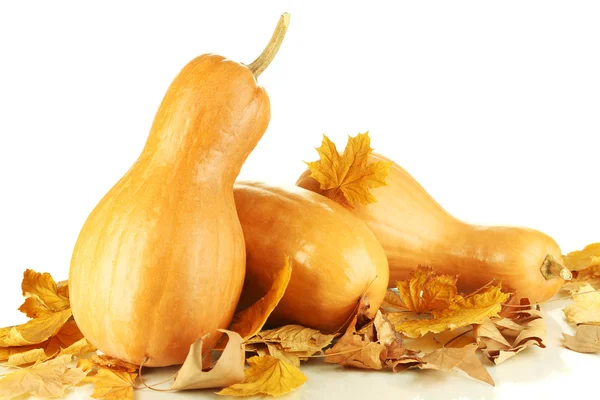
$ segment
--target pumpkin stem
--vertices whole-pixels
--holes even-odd
[[[556,260],[552,255],[548,254],[545,258],[541,266],[541,272],[545,279],[549,280],[557,278],[561,278],[566,281],[572,280],[572,273],[564,266],[558,262]]]
[[[287,13],[283,13],[280,18],[273,34],[269,42],[263,51],[248,67],[256,78],[265,70],[272,61],[277,53],[282,43],[288,28],[290,19],[290,15]]]

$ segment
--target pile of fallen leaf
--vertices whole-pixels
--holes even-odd
[[[192,345],[186,360],[172,380],[153,385],[143,379],[141,367],[101,354],[86,340],[73,319],[69,303],[67,282],[56,283],[50,275],[26,270],[22,284],[24,302],[19,309],[31,319],[24,324],[0,329],[0,362],[9,371],[0,380],[0,398],[7,399],[28,394],[40,397],[61,397],[71,385],[94,384],[92,397],[100,399],[134,399],[134,390],[148,387],[168,391],[208,388],[223,388],[216,394],[239,396],[262,394],[279,396],[301,386],[307,379],[300,369],[302,363],[314,357],[343,367],[382,370],[397,373],[410,369],[461,370],[472,377],[492,385],[493,381],[482,361],[488,360],[497,365],[531,346],[545,347],[546,326],[540,308],[511,294],[510,289],[491,283],[470,294],[457,294],[456,282],[460,277],[437,274],[428,267],[415,268],[408,280],[397,282],[397,289],[388,291],[383,306],[373,315],[368,314],[368,299],[363,296],[343,333],[327,335],[303,326],[289,325],[267,330],[261,329],[284,294],[290,279],[292,267],[288,259],[265,296],[255,304],[238,314],[213,353],[216,362],[203,358],[202,339]],[[572,302],[564,311],[567,320],[577,325],[576,336],[564,335],[566,347],[579,352],[600,353],[600,245],[592,245],[564,257],[575,278],[562,289],[571,292]]]

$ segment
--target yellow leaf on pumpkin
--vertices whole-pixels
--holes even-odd
[[[484,291],[477,293],[465,298],[461,296],[457,296],[452,304],[447,308],[440,311],[433,311],[433,319],[424,319],[408,320],[396,325],[396,329],[407,336],[413,338],[419,337],[431,332],[434,333],[439,333],[446,330],[450,330],[473,324],[481,324],[485,319],[496,315],[500,312],[502,304],[510,297],[510,293],[505,293],[501,291],[501,285],[493,286]]]
[[[231,326],[230,330],[236,332],[245,339],[249,338],[255,335],[260,331],[275,308],[283,296],[290,280],[292,272],[290,257],[286,256],[283,268],[273,277],[272,285],[266,295],[249,307],[235,315]]]
[[[456,284],[457,276],[441,275],[436,275],[430,267],[419,266],[418,268],[410,273],[408,280],[401,281],[397,282],[397,287],[401,298],[406,308],[417,313],[429,312],[433,310],[439,310],[447,308],[456,295],[457,291]]]
[[[386,185],[386,180],[392,162],[379,162],[369,163],[369,157],[372,151],[370,147],[370,140],[368,132],[350,138],[342,155],[339,154],[335,145],[328,137],[324,135],[321,147],[317,148],[320,157],[319,161],[307,163],[311,173],[311,177],[318,181],[321,189],[325,191],[324,195],[342,204],[347,204],[351,206],[355,204],[367,204],[376,202],[375,197],[370,193],[370,189]]]
[[[244,371],[245,375],[243,382],[228,387],[216,393],[220,395],[241,396],[264,395],[279,396],[290,392],[303,384],[307,379],[299,369],[287,362],[277,358],[266,355],[262,357],[255,356],[248,359],[247,361],[250,367]]]

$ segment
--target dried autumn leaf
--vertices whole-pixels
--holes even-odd
[[[587,246],[583,249],[579,251],[574,251],[567,254],[563,258],[565,265],[569,270],[573,271],[577,271],[585,269],[594,266],[600,266],[600,243],[595,243]]]
[[[294,366],[299,367],[300,361],[306,360],[311,356],[322,351],[322,349],[330,344],[336,335],[325,335],[316,330],[297,325],[287,325],[282,327],[270,330],[262,331],[249,340],[252,344],[249,349],[257,352],[267,350],[264,354],[268,354],[274,357],[283,359],[293,364]]]
[[[510,318],[501,318],[487,319],[481,324],[474,327],[474,336],[482,351],[486,357],[496,364],[500,364],[530,346],[535,345],[544,348],[545,346],[544,342],[546,335],[546,326],[542,315],[538,308],[537,309],[521,310],[514,311]]]
[[[9,399],[26,394],[44,398],[51,397],[61,397],[67,387],[78,383],[88,374],[82,370],[77,368],[70,369],[66,366],[71,360],[71,355],[64,355],[51,360],[33,365],[31,367],[20,369],[4,376],[0,381],[0,398],[5,399]]]
[[[137,374],[128,372],[104,368],[100,368],[95,376],[89,379],[95,384],[93,393],[91,395],[92,398],[108,400],[134,400],[134,388],[133,384],[136,378]]]
[[[7,328],[0,330],[0,347],[4,347],[23,346],[42,343],[57,333],[65,324],[71,316],[71,310],[67,309],[62,311],[44,314],[21,325]]]
[[[344,153],[340,155],[335,145],[328,137],[324,135],[321,146],[316,149],[321,159],[307,164],[311,172],[311,177],[318,181],[321,189],[325,191],[323,194],[339,203],[353,205],[357,203],[365,205],[376,201],[375,197],[370,193],[370,189],[386,185],[386,180],[392,162],[379,162],[369,163],[369,158],[372,151],[370,147],[370,139],[367,132],[353,137],[349,137]]]
[[[596,290],[600,289],[600,266],[596,265],[573,273],[573,277],[571,281],[567,281],[562,287],[563,290],[567,290],[571,292],[571,293],[575,293],[584,286],[589,284]]]
[[[262,357],[255,356],[248,359],[247,361],[250,367],[244,371],[245,376],[243,381],[228,387],[216,393],[220,395],[241,396],[264,395],[279,396],[290,392],[303,384],[307,379],[301,371],[290,363],[280,359],[266,355]]]
[[[27,269],[24,273],[22,284],[22,291],[26,299],[19,309],[21,311],[31,318],[36,318],[42,315],[67,309],[70,305],[68,295],[68,288],[66,284],[59,288],[59,287],[49,273],[40,273]]]
[[[60,351],[59,355],[70,355],[77,356],[88,353],[94,352],[98,349],[90,343],[84,337],[78,341],[65,348]]]
[[[399,294],[391,290],[386,291],[384,299],[382,303],[381,307],[385,308],[400,309],[405,310],[406,306],[402,300],[402,298]]]
[[[465,298],[461,296],[457,296],[452,304],[446,309],[439,311],[433,311],[434,318],[428,319],[407,320],[395,326],[398,331],[412,338],[422,336],[428,333],[439,333],[446,330],[450,330],[469,325],[476,324],[480,324],[487,318],[497,315],[500,311],[503,302],[507,300],[510,294],[501,292],[501,285],[489,287],[486,291],[480,292]]]
[[[131,373],[137,372],[139,368],[137,365],[106,355],[94,355],[91,357],[91,361],[96,367],[108,369],[115,371],[123,371]]]
[[[563,333],[564,343],[566,347],[574,351],[584,353],[600,353],[600,325],[592,325],[582,324],[577,326],[577,330],[575,336],[568,335]]]
[[[567,319],[571,322],[578,324],[584,323],[591,324],[600,324],[600,292],[597,292],[591,285],[587,284],[579,289],[573,296],[573,303],[564,309],[562,309]]]
[[[203,355],[202,351],[203,339],[200,339],[192,345],[184,363],[181,367],[171,388],[173,390],[185,390],[211,388],[228,386],[244,381],[245,350],[242,337],[235,332],[224,330],[220,330],[228,335],[228,342],[221,356],[213,368],[209,371],[203,371]]]
[[[441,275],[436,275],[430,267],[419,266],[418,268],[410,273],[408,280],[401,281],[397,282],[397,287],[401,298],[406,308],[417,313],[422,313],[431,311],[444,309],[448,307],[456,295],[457,291],[456,284],[457,276]]]
[[[288,285],[291,277],[292,270],[290,258],[286,256],[283,268],[274,276],[272,285],[267,294],[251,306],[235,315],[230,329],[237,333],[245,339],[252,337],[260,331],[266,322],[268,318],[283,296]]]
[[[418,367],[422,369],[432,369],[446,371],[450,371],[454,368],[460,369],[472,377],[494,386],[494,381],[476,355],[477,344],[471,344],[461,348],[452,348],[444,347],[422,357],[422,361],[426,362]]]

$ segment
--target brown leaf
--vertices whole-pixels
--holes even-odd
[[[5,347],[22,346],[42,343],[57,333],[63,326],[71,316],[71,310],[67,309],[62,311],[44,314],[21,325],[7,328],[0,330],[0,347]]]
[[[59,288],[49,273],[40,273],[27,269],[24,274],[22,285],[22,291],[26,299],[24,303],[19,309],[32,319],[42,315],[67,309],[70,305],[68,295],[68,287],[65,285]]]
[[[71,360],[71,355],[64,355],[51,360],[33,365],[27,368],[20,369],[4,376],[0,381],[0,398],[5,399],[9,399],[26,394],[43,398],[52,397],[61,397],[67,387],[79,383],[87,373],[77,368],[70,369],[66,366]]]
[[[542,315],[538,308],[534,309],[518,309],[512,312],[509,318],[500,318],[486,319],[482,324],[474,326],[474,336],[485,356],[497,365],[512,357],[531,345],[535,345],[543,348],[546,347],[544,343],[546,335],[546,326]]]
[[[584,353],[600,353],[600,325],[592,325],[582,324],[577,326],[577,330],[575,336],[571,336],[563,333],[564,343],[566,347],[574,351]]]
[[[290,392],[303,384],[307,379],[301,371],[286,361],[273,357],[267,355],[263,357],[254,356],[246,360],[251,367],[244,371],[244,378],[242,382],[235,384],[224,389],[217,393],[218,395],[241,396],[264,395],[279,396]]]
[[[494,381],[476,355],[477,344],[471,344],[461,348],[450,348],[444,347],[422,357],[425,364],[418,366],[422,369],[432,369],[446,371],[450,371],[454,368],[460,369],[472,377],[494,386]]]
[[[365,205],[376,201],[375,197],[370,193],[370,189],[387,185],[386,180],[392,163],[379,161],[369,164],[369,158],[372,151],[370,147],[370,139],[367,133],[359,134],[355,137],[349,137],[344,153],[340,155],[335,145],[327,136],[323,135],[322,145],[317,150],[321,160],[307,163],[311,173],[311,177],[318,181],[324,195],[339,203],[352,206],[357,203]]]
[[[275,308],[283,296],[290,280],[292,271],[291,262],[290,258],[286,256],[283,268],[274,276],[272,285],[267,294],[251,306],[235,315],[230,329],[237,333],[245,339],[249,338],[255,335],[260,331]]]
[[[494,316],[500,312],[502,304],[507,300],[510,294],[501,292],[500,285],[490,287],[485,290],[465,298],[461,296],[456,296],[453,303],[447,308],[440,311],[433,311],[434,319],[428,319],[407,320],[395,326],[396,329],[407,336],[412,338],[422,336],[430,332],[437,333],[450,329],[450,330],[469,325],[482,323],[486,318]]]
[[[100,368],[95,376],[90,379],[95,385],[93,393],[91,395],[92,398],[108,400],[134,400],[134,382],[138,374],[125,371],[104,368]]]
[[[417,313],[429,312],[433,310],[441,310],[447,308],[455,297],[457,292],[456,286],[457,276],[437,275],[428,267],[420,266],[410,273],[408,280],[401,281],[397,282],[397,287],[401,298],[406,308]]]
[[[228,335],[229,340],[224,351],[214,367],[209,371],[203,371],[203,365],[202,338],[191,346],[190,351],[184,363],[181,367],[171,388],[173,390],[184,390],[223,387],[242,382],[244,378],[245,350],[242,337],[235,332],[224,330],[220,330]]]
[[[137,372],[139,368],[137,365],[128,362],[112,357],[105,355],[94,355],[90,358],[95,367],[103,368],[108,369],[115,371],[123,371],[131,373]]]

